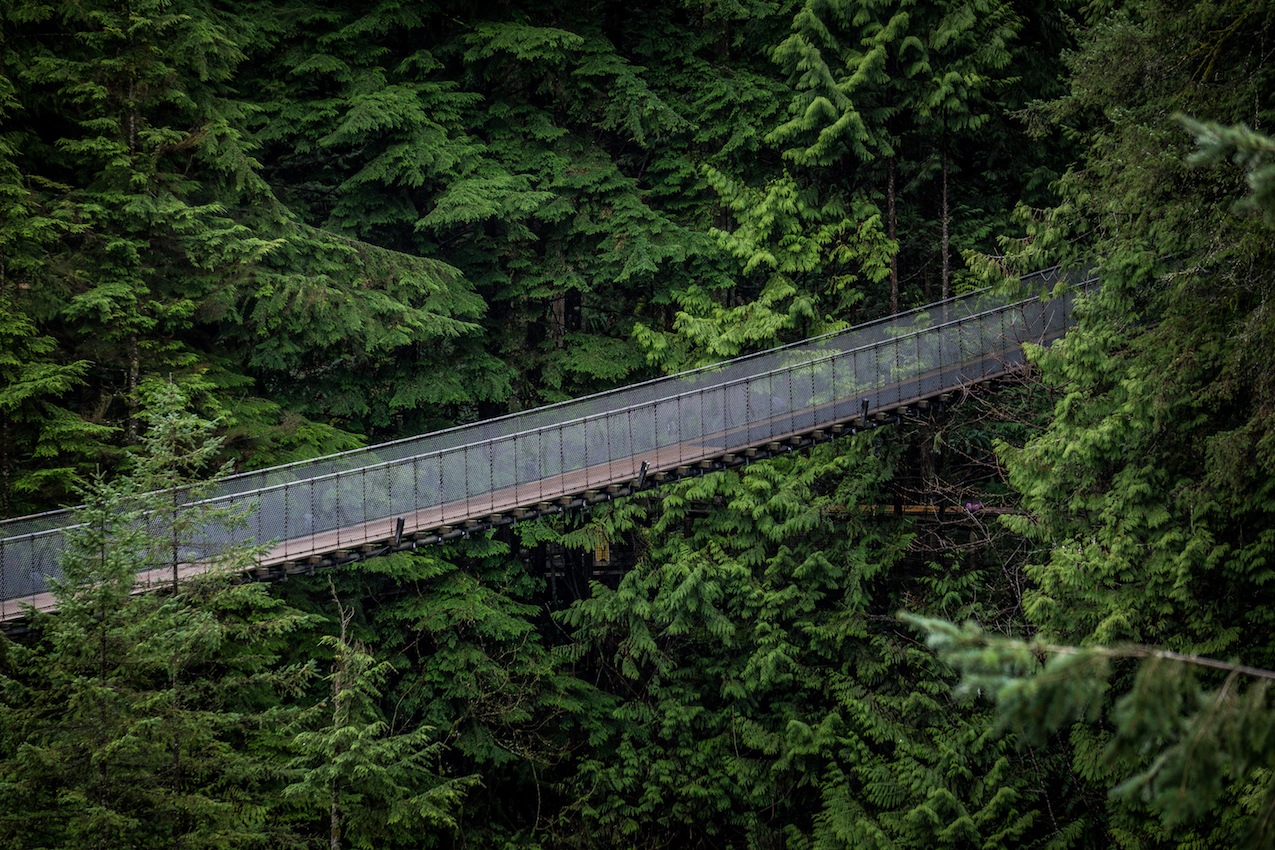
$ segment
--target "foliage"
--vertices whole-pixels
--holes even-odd
[[[362,642],[352,641],[347,631],[355,611],[343,607],[332,589],[339,614],[340,634],[324,640],[333,653],[329,697],[297,718],[288,733],[293,756],[288,763],[290,782],[282,791],[284,797],[326,815],[326,829],[332,849],[348,846],[366,848],[387,846],[394,842],[420,843],[423,829],[456,829],[454,813],[474,778],[442,779],[435,768],[442,745],[433,741],[433,728],[422,726],[397,734],[378,714],[379,688],[392,669],[388,661],[376,662]]]
[[[996,211],[1008,205],[1000,194],[1007,182],[1016,188],[1009,193],[1019,200],[1041,182],[1041,162],[1021,157],[1032,149],[999,99],[1021,103],[1020,74],[1034,50],[1050,55],[1061,43],[1044,32],[1026,28],[1024,17],[1011,4],[996,2],[909,3],[893,2],[844,3],[818,0],[804,4],[793,20],[791,34],[774,48],[774,56],[788,74],[792,93],[788,120],[770,132],[767,140],[784,147],[784,158],[810,169],[820,182],[832,179],[857,191],[856,206],[874,205],[892,241],[900,229],[910,236],[898,238],[889,294],[891,311],[899,311],[901,279],[905,304],[908,277],[923,276],[924,303],[950,293],[950,240],[955,233],[957,252],[987,238],[987,232],[1013,226]],[[1052,8],[1039,11],[1038,20],[1051,22],[1058,13]],[[938,291],[931,287],[940,268]]]
[[[1021,447],[1002,444],[998,450],[1023,507],[1005,523],[1040,546],[1025,572],[1035,584],[1024,600],[1028,631],[1038,630],[1042,644],[1082,646],[1036,669],[1021,646],[1000,644],[981,660],[956,655],[994,678],[982,679],[1034,731],[1058,728],[1086,785],[1119,792],[1091,814],[1094,840],[1136,847],[1166,842],[1229,844],[1254,823],[1257,843],[1268,843],[1261,811],[1268,792],[1263,743],[1246,730],[1266,712],[1263,685],[1246,688],[1182,667],[1183,658],[1245,656],[1269,668],[1269,647],[1250,637],[1270,631],[1267,599],[1273,528],[1270,493],[1270,382],[1257,362],[1271,351],[1269,319],[1272,262],[1270,232],[1263,219],[1265,140],[1236,123],[1270,116],[1270,67],[1252,47],[1275,15],[1268,4],[1194,4],[1187,8],[1139,1],[1092,15],[1079,50],[1069,58],[1070,92],[1038,110],[1087,144],[1086,157],[1059,183],[1066,202],[1039,222],[1039,244],[1025,252],[1098,265],[1102,288],[1077,302],[1078,325],[1059,346],[1033,353],[1045,380],[1061,392],[1050,423]],[[1136,668],[1113,661],[1131,654],[1149,658]],[[1131,644],[1157,646],[1156,650],[1103,649]],[[1201,147],[1193,156],[1184,125]]]
[[[85,847],[111,844],[164,847],[281,846],[291,837],[266,814],[272,781],[280,776],[268,743],[289,712],[279,699],[302,685],[309,669],[279,665],[281,643],[306,620],[257,585],[235,585],[232,578],[252,560],[252,551],[207,552],[203,541],[216,525],[234,520],[196,507],[174,512],[164,487],[186,485],[218,446],[209,424],[185,412],[180,394],[163,393],[147,413],[149,425],[133,475],[91,485],[62,563],[63,576],[53,584],[58,611],[34,617],[35,639],[19,644],[6,638],[0,788],[6,815],[0,823],[7,844],[31,847]],[[203,573],[146,593],[147,569],[168,560],[168,552],[204,551]],[[166,568],[148,577],[163,587]],[[186,493],[198,499],[199,487]]]
[[[40,334],[29,317],[6,301],[0,303],[0,427],[0,513],[17,513],[15,506],[30,504],[22,497],[45,490],[64,492],[80,481],[78,474],[84,459],[75,457],[86,443],[110,434],[110,428],[87,422],[59,403],[74,388],[84,383],[89,363],[83,360],[62,364],[54,356],[56,341]],[[34,470],[14,470],[13,456],[19,446],[30,446],[34,456],[60,460],[60,465]]]
[[[879,500],[894,458],[889,442],[864,434],[841,447],[711,475],[675,486],[658,501],[649,529],[638,527],[648,554],[613,590],[595,584],[592,596],[559,615],[581,641],[579,650],[617,701],[608,719],[606,738],[580,764],[575,786],[592,791],[574,806],[599,845],[654,846],[664,841],[707,846],[948,846],[975,842],[989,846],[1021,846],[1040,835],[1039,788],[1006,746],[988,737],[984,717],[954,711],[932,659],[898,630],[886,609],[912,581],[903,558],[909,537],[905,529],[875,521],[858,506]],[[598,522],[608,536],[633,527],[641,512],[619,510]]]
[[[1221,165],[1206,169],[1185,166],[1183,145],[1177,144],[1139,169],[1120,172],[1109,158],[1090,166],[1110,176],[1106,192],[1092,195],[1091,207],[1125,206],[1119,238],[1103,241],[1102,288],[1079,309],[1080,327],[1059,347],[1038,357],[1047,380],[1068,384],[1047,432],[1020,451],[1005,448],[1012,482],[1024,494],[1029,515],[1013,521],[1017,529],[1052,543],[1051,562],[1036,573],[1041,586],[1031,612],[1034,621],[1060,635],[1087,636],[1106,643],[1132,639],[1223,653],[1264,617],[1250,602],[1265,583],[1262,565],[1269,547],[1270,507],[1263,468],[1269,387],[1252,368],[1259,351],[1269,350],[1265,318],[1270,262],[1269,233],[1255,216],[1233,216],[1235,177]],[[1125,158],[1146,142],[1144,135],[1174,132],[1167,117],[1130,115],[1101,144],[1130,140],[1111,154]],[[1213,68],[1218,82],[1235,81],[1223,94],[1248,103],[1251,60],[1242,50],[1228,66],[1221,55]],[[1150,19],[1186,41],[1203,22],[1169,17]],[[1133,35],[1128,9],[1102,36],[1120,43]],[[1170,77],[1155,95],[1178,96],[1182,80]],[[1132,206],[1133,193],[1146,194],[1155,182],[1154,195]],[[1095,40],[1094,52],[1112,49],[1109,41]],[[1104,79],[1097,93],[1105,95],[1112,82]],[[1157,6],[1137,7],[1150,16]]]
[[[571,764],[572,752],[586,746],[600,696],[553,648],[554,636],[542,634],[541,609],[533,597],[539,584],[502,541],[475,540],[417,555],[396,555],[367,562],[363,569],[331,577],[341,603],[320,583],[295,583],[291,593],[304,592],[319,613],[344,608],[348,623],[347,644],[353,635],[367,650],[363,660],[377,665],[377,688],[382,697],[363,706],[403,740],[429,741],[432,777],[428,782],[453,798],[463,789],[464,807],[448,810],[456,819],[456,841],[495,846],[536,845],[531,837],[546,830],[558,806],[557,778]],[[305,654],[327,655],[341,640],[333,633]],[[390,830],[374,833],[381,846],[390,846]],[[527,527],[527,533],[555,537],[552,529]],[[418,846],[412,835],[403,834],[401,846]],[[445,831],[435,830],[438,844],[447,845]]]
[[[1181,122],[1187,131],[1194,135],[1200,149],[1188,159],[1194,164],[1207,166],[1217,164],[1227,158],[1231,159],[1246,172],[1246,180],[1251,194],[1237,206],[1237,211],[1255,210],[1261,212],[1267,225],[1275,228],[1275,162],[1271,159],[1275,151],[1275,140],[1254,131],[1244,124],[1225,126],[1212,122],[1200,122],[1182,116]]]
[[[1167,830],[1197,824],[1222,803],[1238,808],[1229,823],[1211,833],[1210,842],[1235,844],[1242,835],[1247,846],[1270,846],[1275,790],[1270,771],[1275,764],[1275,744],[1269,735],[1273,708],[1268,687],[1275,674],[1268,670],[1135,645],[1070,647],[987,636],[971,623],[959,628],[947,622],[910,617],[940,657],[962,672],[961,692],[985,694],[998,703],[1001,727],[1014,729],[1026,740],[1046,741],[1049,735],[1076,722],[1106,720],[1111,730],[1100,736],[1102,765],[1127,776],[1110,791],[1114,797],[1141,801],[1161,816]],[[1113,702],[1109,696],[1114,676],[1130,682]],[[1117,672],[1130,661],[1138,662],[1133,676]],[[1239,788],[1238,799],[1229,798],[1229,788]]]
[[[929,293],[932,236],[943,217],[958,248],[988,248],[1016,186],[1011,150],[1026,139],[989,100],[992,92],[1018,104],[1028,95],[1000,64],[1008,58],[1054,55],[1059,41],[1026,26],[1043,51],[1017,37],[1023,23],[998,3],[948,4],[938,13],[885,4],[857,23],[839,6],[749,3],[579,6],[551,1],[476,9],[452,2],[412,9],[399,3],[222,6],[199,0],[127,5],[97,1],[5,9],[0,66],[0,281],[5,308],[30,343],[14,342],[13,378],[34,393],[20,410],[0,412],[0,487],[11,513],[57,506],[99,464],[113,470],[136,440],[141,387],[147,380],[174,379],[227,436],[224,455],[248,470],[556,401],[836,327],[884,311],[883,282],[902,251],[905,302]],[[796,156],[813,128],[792,123],[811,97],[861,103],[871,157],[834,145],[825,154]],[[923,102],[944,128],[996,138],[995,156],[960,150],[949,215],[932,204],[934,123],[904,127],[906,108]],[[884,71],[841,80],[835,97],[796,69],[797,56],[825,48],[817,29],[825,24],[839,54],[826,56],[828,75],[857,67],[860,35],[889,55]],[[899,190],[887,192],[877,155],[897,147]]]
[[[1266,747],[1259,729],[1208,720],[1263,717],[1265,692],[1181,672],[1171,654],[1247,655],[1267,669],[1272,532],[1271,211],[1271,3],[839,0],[617,3],[225,4],[196,0],[90,0],[0,8],[0,508],[6,515],[54,507],[87,487],[84,537],[68,558],[63,611],[4,647],[0,779],[5,840],[18,844],[301,845],[318,837],[369,845],[648,846],[1149,845],[1230,840],[1263,797],[1269,768],[1178,760],[1197,733],[1215,756]],[[841,327],[1058,260],[1103,270],[1065,342],[1033,355],[1047,387],[1006,390],[983,422],[961,413],[898,438],[888,432],[691,481],[599,511],[581,525],[546,520],[417,555],[401,554],[273,588],[179,579],[221,518],[185,510],[171,488],[222,468],[251,469],[557,401]],[[1099,680],[986,680],[1036,708],[1069,709],[1039,738],[996,739],[986,706],[948,700],[949,669],[914,642],[892,613],[904,607],[1085,648],[1067,657],[1110,666]],[[635,545],[638,566],[565,610],[531,565],[554,546],[576,561],[599,540]],[[920,494],[949,509],[931,524],[890,519],[874,508]],[[1003,418],[1020,401],[1051,406],[1052,417]],[[1137,671],[1125,641],[1165,646]],[[217,432],[176,410],[175,387]],[[134,596],[140,568],[167,589]],[[1138,786],[1108,802],[1104,789],[1130,775]],[[1196,797],[1175,796],[1174,777],[1200,783]],[[988,502],[986,513],[950,513],[966,499]]]

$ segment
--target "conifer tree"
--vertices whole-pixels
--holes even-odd
[[[263,585],[234,584],[237,574],[252,563],[253,550],[209,551],[217,525],[236,520],[195,506],[172,512],[172,492],[155,488],[181,486],[184,497],[198,500],[203,489],[191,476],[217,449],[211,425],[182,410],[184,400],[173,390],[156,394],[134,475],[89,486],[54,588],[58,610],[33,617],[31,638],[5,642],[7,665],[3,673],[5,741],[0,766],[6,815],[0,826],[6,842],[18,846],[90,847],[120,845],[144,847],[257,846],[291,838],[266,812],[271,781],[279,776],[265,744],[286,714],[278,699],[305,682],[306,668],[283,668],[276,659],[283,639],[305,622],[301,614],[270,598]],[[145,592],[138,578],[168,561],[175,546],[184,558],[202,558],[205,573]]]
[[[1049,662],[1040,674],[1019,646],[991,653],[973,669],[1006,679],[989,683],[1040,729],[1059,728],[1093,800],[1086,828],[1100,842],[1138,834],[1157,841],[1198,841],[1214,846],[1235,844],[1267,804],[1265,744],[1246,730],[1265,721],[1266,690],[1205,669],[1190,673],[1181,661],[1200,658],[1241,659],[1254,668],[1270,669],[1270,646],[1251,637],[1269,632],[1268,585],[1274,523],[1269,454],[1271,383],[1256,363],[1272,351],[1268,315],[1274,270],[1269,224],[1260,205],[1268,145],[1237,124],[1270,120],[1272,64],[1254,45],[1275,20],[1270,4],[1193,4],[1186,8],[1150,1],[1090,10],[1081,48],[1069,58],[1070,92],[1040,111],[1088,143],[1085,161],[1060,184],[1066,201],[1042,222],[1031,255],[1049,252],[1099,269],[1101,287],[1078,302],[1078,326],[1057,346],[1035,354],[1045,380],[1063,391],[1048,427],[1022,447],[1000,446],[1010,483],[1023,496],[1022,511],[1005,522],[1040,546],[1026,572],[1034,584],[1024,599],[1027,618],[1043,645],[1083,647]],[[1255,761],[1220,762],[1238,749],[1251,749]],[[1115,661],[1129,656],[1148,659],[1139,666]],[[1193,115],[1183,128],[1174,109]],[[1260,816],[1255,831],[1270,841]],[[1192,134],[1203,149],[1192,156]]]
[[[43,503],[40,497],[67,495],[84,469],[83,451],[108,435],[111,430],[89,422],[66,405],[71,388],[84,384],[88,361],[69,361],[59,356],[57,341],[40,331],[31,313],[38,309],[39,271],[46,251],[70,225],[41,210],[16,161],[19,133],[0,132],[0,334],[4,335],[0,347],[0,517],[24,513]],[[13,82],[0,73],[0,128],[9,124],[23,111]],[[45,458],[57,457],[55,468],[21,468],[17,461],[27,454]]]
[[[1187,164],[1192,139],[1162,111],[1164,97],[1180,102],[1184,92],[1210,113],[1247,108],[1253,103],[1252,82],[1271,70],[1242,49],[1215,55],[1208,103],[1195,93],[1189,65],[1166,79],[1146,106],[1094,131],[1094,148],[1084,173],[1071,176],[1076,192],[1090,192],[1096,175],[1108,181],[1104,190],[1068,213],[1072,234],[1094,227],[1093,250],[1102,252],[1102,287],[1081,307],[1079,333],[1069,333],[1064,345],[1038,357],[1047,380],[1071,382],[1049,429],[1054,436],[1034,440],[1022,450],[1005,450],[1012,482],[1025,496],[1032,519],[1014,520],[1022,531],[1052,543],[1049,564],[1040,566],[1033,620],[1062,637],[1092,636],[1103,644],[1132,640],[1220,654],[1240,640],[1240,623],[1256,627],[1265,617],[1249,605],[1252,595],[1234,589],[1263,581],[1254,566],[1267,556],[1268,506],[1260,470],[1268,389],[1250,366],[1268,344],[1261,324],[1270,273],[1269,231],[1258,214],[1233,208],[1245,193],[1245,175],[1224,163],[1203,167]],[[1087,52],[1077,57],[1076,91],[1060,108],[1079,108],[1084,97],[1107,98],[1123,79],[1112,70],[1130,65],[1111,56],[1132,42],[1143,46],[1142,62],[1158,62],[1150,42],[1162,37],[1179,45],[1210,46],[1214,10],[1198,9],[1183,19],[1151,3],[1124,11],[1098,30]],[[1119,162],[1163,144],[1139,169],[1125,169]],[[1237,20],[1254,26],[1264,12],[1254,9]],[[1135,585],[1122,581],[1132,570],[1140,577]]]
[[[556,836],[574,834],[574,828],[559,822],[562,779],[573,771],[574,753],[585,748],[607,701],[572,666],[570,656],[554,647],[566,638],[544,627],[543,580],[529,574],[518,552],[501,540],[473,539],[423,554],[398,555],[367,562],[358,574],[333,577],[340,594],[354,596],[378,585],[386,591],[374,604],[360,603],[353,624],[377,659],[393,664],[382,669],[380,709],[398,730],[433,729],[427,737],[437,746],[435,783],[446,777],[465,782],[464,806],[453,810],[463,841],[499,846],[540,836],[541,846],[557,846]],[[555,531],[538,522],[518,526],[524,546],[558,538]]]
[[[6,214],[3,239],[7,309],[21,309],[37,338],[55,340],[57,348],[30,357],[83,369],[82,381],[62,404],[70,413],[29,434],[9,428],[10,456],[34,457],[44,508],[64,497],[68,475],[87,472],[78,455],[111,465],[122,458],[118,445],[136,442],[140,388],[149,376],[176,377],[208,415],[219,417],[235,439],[228,445],[248,465],[354,446],[358,441],[338,426],[368,430],[420,402],[421,377],[408,386],[376,386],[377,399],[362,378],[370,371],[387,370],[404,351],[421,352],[474,332],[483,307],[454,269],[385,241],[371,242],[309,220],[263,179],[261,139],[251,134],[252,117],[260,112],[239,77],[247,50],[271,45],[283,12],[264,9],[241,13],[194,0],[188,3],[59,5],[3,11],[5,51],[0,56],[0,168]],[[40,439],[63,439],[72,471],[50,461]],[[324,417],[321,423],[282,410],[285,405]],[[303,400],[288,393],[303,381],[312,392]],[[388,410],[373,424],[365,414]]]
[[[8,434],[11,451],[32,459],[27,476],[46,508],[65,500],[77,475],[83,480],[95,462],[111,466],[122,457],[113,445],[137,441],[140,384],[149,373],[204,370],[191,332],[212,307],[208,296],[223,293],[226,280],[268,244],[234,222],[233,207],[261,184],[253,179],[254,164],[241,142],[236,109],[226,96],[225,82],[239,57],[234,39],[240,23],[204,5],[92,3],[87,6],[7,7],[0,16],[5,42],[0,71],[5,76],[2,153],[5,203],[5,308],[21,312],[41,350],[14,348],[27,375],[75,372],[74,389],[43,400],[48,420],[34,423],[30,407],[18,414],[26,423]],[[49,448],[57,442],[63,450],[57,460]]]
[[[1051,832],[1037,779],[1017,761],[1009,745],[989,738],[979,707],[967,715],[945,700],[943,678],[880,608],[894,597],[889,588],[918,587],[901,560],[909,532],[867,519],[859,505],[875,503],[888,476],[893,452],[867,435],[842,445],[701,478],[670,489],[643,538],[649,555],[612,590],[595,586],[593,596],[560,616],[574,628],[616,703],[602,749],[581,762],[576,783],[591,792],[575,805],[596,837],[643,846],[671,840],[689,845],[761,847],[926,846],[1021,846]],[[617,509],[599,533],[631,528],[641,511]]]
[[[788,119],[769,134],[769,140],[784,148],[784,157],[857,194],[857,207],[873,207],[885,235],[899,243],[893,248],[888,299],[872,296],[896,313],[900,304],[899,251],[913,275],[924,274],[926,301],[951,294],[950,245],[954,210],[959,203],[970,220],[957,222],[969,241],[986,239],[986,193],[1018,190],[1017,180],[1000,187],[1011,171],[1002,164],[1022,142],[1021,135],[1002,147],[1007,117],[995,98],[1015,82],[1010,63],[1023,22],[1011,5],[1000,2],[911,3],[895,1],[848,3],[813,0],[794,15],[791,34],[774,49],[775,60],[787,71],[793,92]],[[979,174],[970,174],[958,202],[953,200],[950,174],[957,159]],[[915,196],[937,176],[940,189],[935,203]],[[938,243],[937,257],[926,247],[922,256],[908,257],[909,246]],[[937,264],[939,286],[931,289],[928,266]]]
[[[710,247],[705,235],[656,203],[680,190],[660,185],[672,159],[684,178],[688,165],[679,158],[690,124],[672,89],[658,90],[652,83],[656,68],[630,60],[635,46],[655,53],[676,67],[683,61],[665,40],[644,38],[640,22],[620,14],[614,28],[601,28],[594,16],[564,7],[545,14],[559,19],[558,27],[533,26],[521,21],[492,20],[463,37],[464,59],[489,89],[488,102],[479,118],[490,140],[490,154],[504,169],[524,173],[529,187],[543,194],[542,202],[518,216],[519,226],[502,245],[475,243],[476,229],[441,206],[429,218],[439,236],[467,224],[459,249],[497,251],[500,273],[491,278],[490,301],[518,335],[506,338],[507,356],[524,362],[527,376],[515,390],[519,397],[556,401],[585,389],[613,386],[627,375],[644,374],[645,360],[629,339],[636,311],[669,301],[669,293]]]
[[[292,730],[290,748],[294,754],[288,765],[292,780],[283,790],[284,797],[325,816],[311,819],[325,824],[326,844],[332,850],[348,847],[371,848],[404,845],[423,846],[421,830],[456,830],[456,813],[475,777],[443,778],[438,768],[442,747],[431,728],[423,725],[401,733],[379,716],[380,689],[392,668],[388,661],[378,661],[368,653],[368,647],[349,634],[354,608],[343,606],[332,583],[328,583],[339,615],[339,634],[323,641],[333,652],[327,698],[299,718]]]
[[[28,513],[23,508],[41,501],[27,501],[32,494],[65,493],[78,483],[85,459],[78,456],[85,442],[106,437],[112,429],[88,422],[64,405],[72,389],[83,384],[89,364],[85,360],[62,364],[56,356],[56,341],[38,333],[35,324],[0,286],[0,516]],[[55,458],[59,465],[30,470],[17,469],[18,455],[29,452],[38,457]]]
[[[227,99],[224,85],[240,56],[233,34],[238,22],[202,4],[117,4],[105,2],[78,9],[45,7],[29,16],[9,15],[9,24],[24,44],[23,67],[9,72],[22,79],[27,130],[21,155],[46,178],[45,205],[61,203],[72,226],[64,247],[64,262],[42,287],[44,298],[61,297],[65,303],[61,314],[99,368],[118,369],[122,381],[113,389],[126,443],[137,442],[140,380],[153,369],[181,365],[184,345],[163,342],[191,328],[193,315],[213,286],[208,271],[238,264],[262,248],[263,241],[250,236],[227,215],[235,187],[253,187],[252,163],[239,141],[235,106]]]
[[[944,621],[911,617],[934,650],[963,674],[959,693],[984,695],[998,703],[1001,729],[1013,729],[1021,740],[1042,744],[1061,729],[1102,720],[1111,729],[1088,742],[1100,751],[1084,758],[1121,781],[1110,789],[1111,798],[1145,806],[1161,818],[1166,836],[1192,834],[1210,845],[1269,847],[1275,830],[1275,782],[1270,781],[1275,762],[1275,743],[1269,734],[1275,709],[1268,690],[1275,671],[1138,645],[1069,647],[986,635],[973,623],[960,627]],[[1110,688],[1120,688],[1113,701]]]

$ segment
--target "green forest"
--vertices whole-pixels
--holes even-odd
[[[0,0],[0,518],[81,505],[54,613],[34,614],[0,637],[0,846],[18,848],[739,848],[1275,848],[1275,33],[1273,0],[502,0],[487,4],[393,0]],[[1096,270],[1102,285],[1076,300],[1076,326],[1014,378],[965,392],[942,412],[566,514],[273,583],[242,581],[261,549],[228,548],[207,576],[136,594],[133,576],[204,517],[193,507],[156,535],[136,522],[179,486],[196,495],[223,477],[517,412],[786,344],[989,286],[1016,293],[1021,275],[1055,265]]]

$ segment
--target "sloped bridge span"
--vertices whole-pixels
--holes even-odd
[[[207,502],[217,507],[246,510],[246,528],[208,527],[176,553],[174,562],[138,572],[139,590],[203,570],[214,552],[251,541],[272,541],[255,569],[261,577],[311,570],[452,539],[478,531],[623,496],[683,476],[733,466],[878,424],[953,392],[1015,370],[1024,364],[1023,343],[1047,345],[1068,330],[1074,296],[1094,281],[1087,275],[1071,275],[1052,269],[1023,279],[1034,290],[1050,290],[1065,282],[1059,297],[1008,299],[984,290],[839,332],[662,379],[457,428],[225,479]],[[61,556],[75,527],[74,511],[58,511],[0,522],[0,623],[21,619],[29,609],[52,610],[56,605],[48,580],[61,576]]]

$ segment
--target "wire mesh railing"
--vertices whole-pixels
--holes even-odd
[[[1023,362],[1023,342],[1049,342],[1068,328],[1074,294],[1092,282],[1087,275],[1048,270],[1025,279],[1043,288],[1066,280],[1072,285],[1061,298],[1007,300],[986,289],[868,324],[666,378],[466,426],[223,479],[203,505],[246,512],[244,527],[229,529],[214,521],[169,550],[173,568],[196,569],[228,546],[258,541],[272,544],[262,563],[281,563],[371,544],[400,534],[455,525],[629,480],[646,471],[671,469],[853,418],[863,410],[887,409],[999,374]],[[71,510],[0,522],[0,621],[20,617],[23,605],[50,608],[49,581],[61,576],[60,564],[77,516]],[[138,565],[144,582],[159,565]]]

